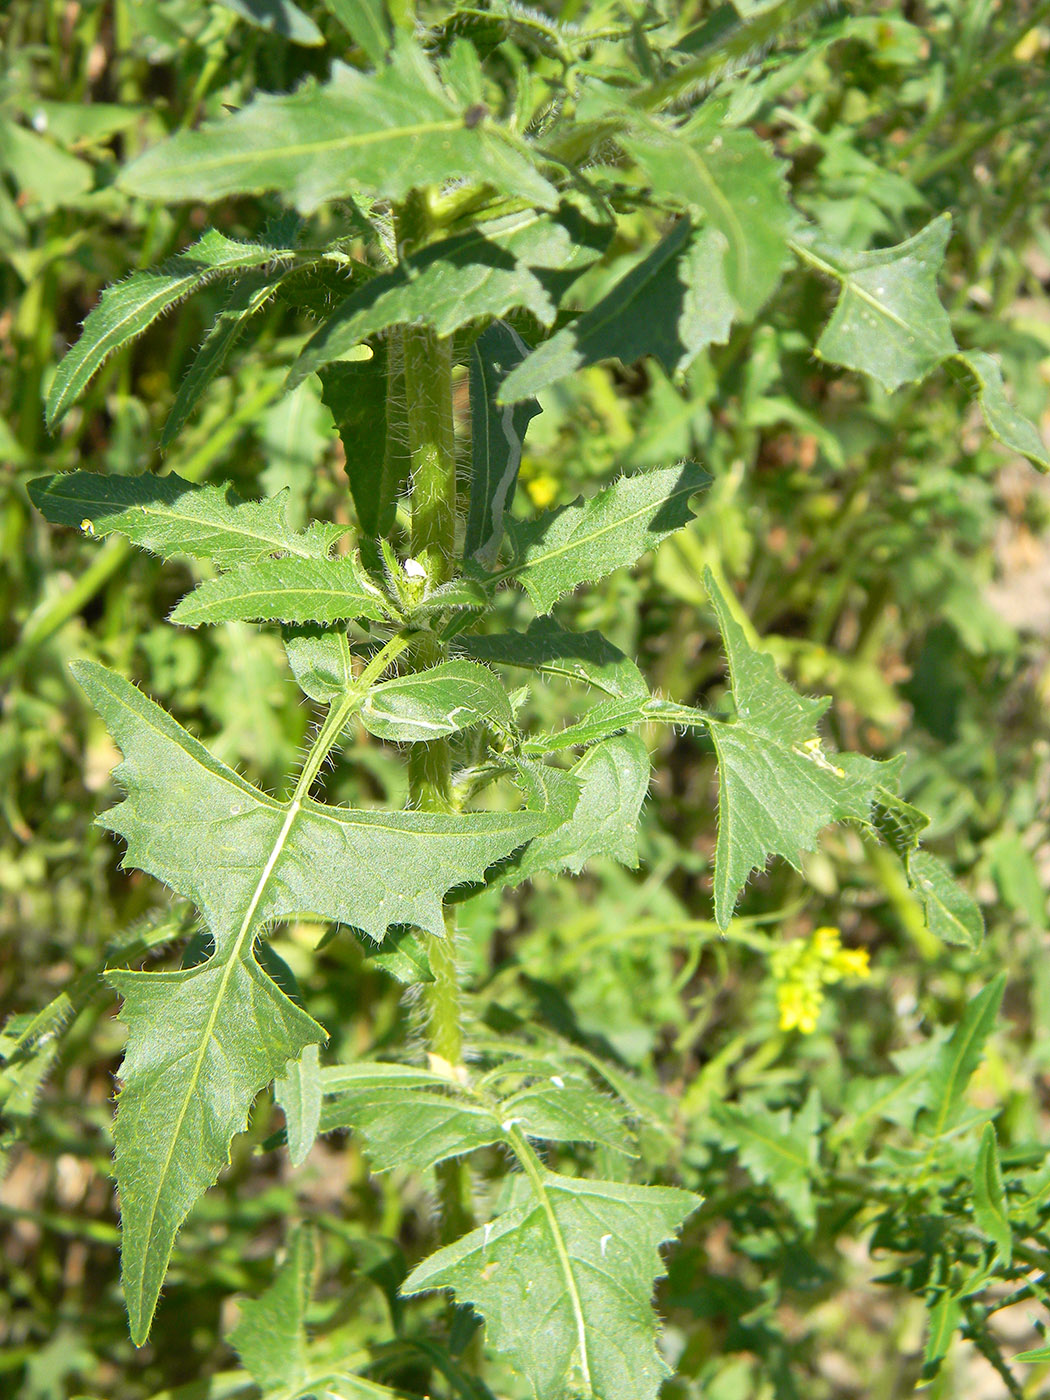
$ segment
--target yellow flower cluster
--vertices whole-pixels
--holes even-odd
[[[852,950],[842,948],[840,930],[832,927],[820,927],[807,939],[796,939],[777,948],[772,957],[772,970],[776,986],[780,1028],[810,1034],[815,1030],[824,999],[826,987],[846,979],[861,980],[870,975],[867,950]]]

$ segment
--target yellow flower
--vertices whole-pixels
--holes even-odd
[[[541,474],[526,481],[526,489],[533,503],[541,509],[549,506],[558,494],[559,486],[555,478],[547,474]]]
[[[839,929],[823,925],[807,939],[794,940],[777,948],[772,955],[771,966],[776,988],[780,1028],[810,1034],[815,1030],[825,997],[825,987],[846,979],[861,980],[871,975],[867,951],[842,949]]]

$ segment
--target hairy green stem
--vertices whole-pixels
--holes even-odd
[[[411,472],[411,555],[425,573],[425,587],[433,588],[448,581],[454,573],[456,484],[452,403],[452,346],[427,327],[411,327],[405,330],[403,348]],[[434,980],[424,989],[430,1052],[455,1070],[463,1063],[463,1041],[461,993],[455,954],[455,908],[446,906],[444,938],[429,937],[428,955]],[[446,738],[413,746],[409,761],[410,800],[421,810],[442,811],[452,807],[451,754]],[[445,1240],[455,1239],[473,1225],[469,1173],[464,1162],[452,1160],[436,1167]],[[410,658],[413,669],[422,670],[446,660],[447,649],[432,633],[418,636]]]

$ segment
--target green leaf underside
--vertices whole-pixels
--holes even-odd
[[[807,240],[800,249],[805,260],[840,283],[841,292],[833,313],[815,348],[824,360],[871,375],[889,393],[908,382],[918,382],[957,350],[949,320],[937,294],[937,282],[951,228],[950,215],[942,214],[904,244],[873,252],[854,253],[826,246],[817,239]]]
[[[513,717],[507,693],[496,677],[483,666],[471,661],[457,660],[376,685],[369,694],[360,711],[361,722],[370,733],[389,742],[424,742],[446,736],[479,723],[488,723],[505,734],[513,729]]]
[[[536,735],[523,743],[523,752],[530,755],[540,755],[573,747],[586,747],[646,721],[649,706],[655,707],[660,715],[660,702],[610,699],[597,703],[581,718],[557,731]],[[680,711],[676,708],[676,717]]]
[[[772,1111],[758,1104],[750,1104],[745,1108],[728,1104],[714,1105],[712,1116],[721,1137],[737,1150],[741,1161],[758,1183],[768,1183],[776,1196],[784,1202],[804,1227],[809,1228],[816,1222],[811,1186],[817,1167],[820,1113],[819,1097],[814,1090],[796,1114],[787,1109]]]
[[[1010,450],[1025,456],[1038,469],[1044,472],[1050,471],[1050,452],[1035,425],[1016,409],[1007,398],[1001,372],[993,358],[981,351],[959,352],[954,358],[977,384],[978,402],[988,428],[994,437]]]
[[[198,349],[189,369],[182,380],[160,437],[160,448],[166,448],[172,443],[211,383],[224,367],[250,321],[272,298],[280,285],[282,278],[256,274],[240,280],[232,289],[228,303],[220,313]]]
[[[688,219],[681,220],[656,248],[627,273],[594,307],[536,349],[521,366],[509,374],[498,398],[505,405],[523,400],[576,371],[604,359],[617,358],[629,365],[650,354],[659,360],[669,373],[686,367],[706,345],[726,340],[734,312],[722,275],[723,239],[712,229],[694,235]]]
[[[81,336],[61,361],[47,396],[46,415],[48,427],[55,427],[109,355],[142,333],[164,312],[214,278],[271,263],[276,258],[289,255],[286,250],[231,240],[211,229],[200,240],[158,269],[136,273],[104,292],[98,305],[85,320]]]
[[[403,368],[394,347],[379,343],[369,361],[330,364],[320,371],[323,403],[330,409],[344,448],[346,474],[361,530],[368,538],[388,534],[395,521],[397,500],[409,472],[408,446],[401,442],[396,423],[397,403],[388,401],[393,390],[398,403],[404,393]]]
[[[787,238],[795,222],[780,165],[764,144],[752,132],[724,130],[704,145],[652,134],[651,140],[628,139],[623,143],[647,173],[657,194],[698,211],[725,240],[725,287],[745,317],[751,317],[762,307],[776,286],[787,255]]]
[[[529,348],[515,331],[501,321],[487,328],[472,347],[470,362],[471,461],[468,512],[463,555],[476,557],[483,568],[494,566],[503,537],[503,521],[515,494],[525,434],[530,420],[542,411],[534,398],[505,408],[497,404],[497,392],[504,378],[529,354]]]
[[[221,567],[248,564],[278,551],[302,559],[323,559],[329,543],[344,527],[328,526],[299,533],[289,527],[286,519],[288,492],[258,501],[242,501],[229,486],[192,484],[173,473],[165,476],[116,477],[80,471],[40,478],[29,483],[28,492],[35,506],[52,523],[82,528],[99,538],[116,532],[125,535],[133,543],[166,559],[182,555],[211,560]]]
[[[475,318],[500,317],[517,308],[531,312],[543,326],[555,320],[559,296],[571,280],[601,254],[609,240],[610,230],[587,220],[572,205],[564,203],[556,217],[528,209],[478,226],[475,230],[432,244],[394,269],[377,276],[346,299],[311,338],[291,370],[290,385],[348,352],[362,341],[398,324],[431,324],[439,336],[447,336]]]
[[[275,1391],[290,1393],[307,1376],[307,1343],[306,1314],[310,1302],[317,1261],[317,1249],[313,1233],[301,1226],[291,1235],[285,1260],[278,1270],[273,1283],[257,1300],[241,1299],[239,1320],[228,1337],[244,1365],[265,1396]]]
[[[910,854],[907,860],[908,883],[921,902],[928,928],[945,942],[975,949],[979,947],[984,933],[984,921],[980,908],[972,897],[955,879],[945,862],[928,852],[919,850]]]
[[[770,855],[781,855],[798,870],[804,852],[813,850],[821,828],[845,818],[867,823],[879,786],[893,787],[891,765],[852,754],[822,755],[817,737],[817,725],[829,701],[801,697],[780,677],[770,656],[752,649],[710,570],[705,571],[704,582],[716,613],[727,658],[737,717],[732,722],[705,718],[718,760],[719,808],[715,879],[715,918],[721,928],[727,927],[740,893],[754,868],[763,868]]]
[[[457,645],[469,655],[485,662],[525,668],[592,686],[615,698],[645,701],[649,695],[648,687],[637,664],[597,632],[572,632],[561,628],[552,618],[544,616],[533,619],[524,633],[510,631],[493,636],[461,638]]]
[[[658,1246],[674,1238],[684,1219],[700,1204],[699,1198],[682,1190],[565,1178],[544,1170],[532,1184],[533,1197],[429,1257],[411,1273],[401,1289],[407,1296],[435,1289],[451,1289],[460,1303],[471,1303],[485,1320],[487,1342],[527,1379],[537,1400],[562,1400],[569,1394],[605,1400],[652,1400],[669,1371],[655,1347],[656,1325],[650,1302],[654,1279],[664,1272]]]
[[[515,563],[495,577],[514,577],[526,589],[540,613],[548,613],[558,598],[583,583],[595,582],[617,568],[633,564],[641,555],[687,523],[694,516],[688,500],[710,483],[709,475],[693,463],[626,476],[592,497],[546,513],[530,521],[510,521],[508,528]]]
[[[348,1126],[361,1134],[373,1170],[381,1172],[399,1166],[423,1171],[437,1162],[506,1140],[506,1134],[493,1114],[483,1107],[451,1096],[400,1086],[372,1086],[343,1093],[325,1104],[322,1114],[322,1132]]]
[[[469,125],[417,48],[405,42],[396,49],[390,63],[374,73],[364,74],[337,62],[327,83],[307,82],[294,93],[281,96],[262,94],[233,116],[175,136],[146,152],[125,170],[119,184],[130,193],[153,199],[216,201],[235,194],[275,191],[306,214],[327,200],[363,191],[397,200],[413,189],[460,177],[485,183],[508,195],[548,209],[558,204],[555,190],[537,170],[525,145],[486,121]]]
[[[382,621],[387,615],[377,590],[365,580],[353,555],[333,558],[304,559],[296,558],[268,559],[234,569],[214,579],[206,580],[182,599],[171,614],[171,621],[186,626],[234,621],[278,621],[288,623],[324,623],[363,618]]]
[[[311,801],[278,803],[239,777],[129,682],[91,661],[75,663],[74,674],[124,755],[115,775],[128,796],[98,821],[127,841],[126,862],[156,877],[199,906],[215,944],[211,958],[191,969],[175,972],[113,972],[108,978],[124,999],[123,1014],[129,1033],[116,1126],[116,1164],[124,1228],[123,1270],[133,1338],[141,1344],[148,1330],[176,1232],[195,1199],[215,1180],[258,1092],[326,1033],[279,990],[252,956],[254,941],[268,921],[305,910],[355,927],[380,942],[390,924],[413,924],[443,937],[442,896],[455,884],[481,881],[486,868],[562,818],[562,810],[464,814],[360,812]],[[530,777],[529,795],[538,802],[549,797],[542,783]]]
[[[315,1141],[319,1126],[322,1100],[322,1088],[317,1044],[310,1044],[304,1050],[299,1059],[288,1064],[285,1073],[274,1080],[274,1099],[284,1112],[289,1157],[293,1166],[298,1167],[304,1161]]]
[[[573,816],[561,826],[535,840],[501,870],[501,880],[516,884],[543,871],[556,873],[565,869],[577,875],[589,859],[605,855],[632,869],[638,865],[637,830],[639,812],[649,787],[650,763],[647,747],[638,735],[624,734],[599,742],[580,759],[571,772],[580,784],[580,794]]]

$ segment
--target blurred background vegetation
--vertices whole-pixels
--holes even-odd
[[[752,883],[728,942],[712,926],[713,759],[695,739],[652,732],[657,774],[643,816],[641,871],[594,863],[579,883],[547,881],[467,906],[478,1015],[534,1018],[583,1045],[605,1043],[640,1082],[669,1089],[675,1122],[646,1148],[710,1201],[689,1227],[660,1291],[675,1397],[892,1400],[910,1394],[924,1365],[923,1289],[937,1263],[967,1256],[957,1184],[909,1178],[891,1126],[880,1129],[884,1185],[868,1174],[871,1131],[825,1135],[818,1225],[737,1167],[703,1129],[706,1107],[726,1097],[779,1109],[817,1086],[833,1117],[849,1108],[852,1085],[915,1064],[999,969],[1009,973],[1003,1013],[970,1093],[976,1108],[996,1108],[1004,1160],[1037,1167],[1048,1134],[1050,1030],[1047,887],[1050,883],[1050,494],[1045,481],[990,442],[959,386],[943,375],[892,396],[812,358],[829,293],[803,275],[762,316],[671,383],[655,363],[593,368],[546,394],[527,447],[519,511],[564,501],[619,471],[695,455],[716,477],[698,520],[654,555],[567,606],[640,660],[657,690],[688,702],[718,697],[723,663],[699,578],[705,563],[729,580],[782,668],[803,690],[833,695],[832,740],[880,756],[907,752],[906,793],[935,815],[930,841],[983,903],[989,936],[976,954],[933,943],[895,865],[850,830],[836,830],[800,878],[780,864]],[[371,1177],[353,1141],[326,1139],[297,1174],[264,1143],[281,1118],[263,1102],[228,1171],[187,1222],[148,1348],[131,1348],[119,1293],[117,1216],[109,1173],[111,1098],[123,1033],[97,972],[108,957],[165,958],[186,917],[149,878],[117,871],[119,849],[91,820],[110,800],[115,749],[67,675],[68,660],[89,654],[129,675],[256,783],[282,784],[312,720],[290,678],[277,632],[232,625],[185,633],[164,622],[189,570],[46,526],[27,504],[26,481],[65,468],[230,480],[248,497],[288,486],[295,515],[350,518],[339,441],[313,378],[282,398],[285,369],[313,324],[301,307],[277,301],[166,456],[156,446],[174,392],[223,295],[207,291],[111,360],[53,438],[43,430],[42,391],[102,287],[177,252],[205,226],[201,208],[146,206],[114,189],[119,163],[164,134],[325,69],[328,52],[246,24],[234,5],[187,0],[9,0],[0,18],[0,908],[0,1002],[6,1014],[44,1013],[34,1055],[0,1065],[6,1178],[0,1190],[0,1393],[33,1400],[85,1395],[132,1400],[193,1382],[186,1395],[221,1395],[235,1295],[264,1289],[289,1216],[319,1223],[325,1262],[316,1320],[350,1348],[374,1349],[377,1375],[422,1393],[480,1395],[428,1366],[421,1336],[405,1338],[390,1297],[434,1200],[425,1180]],[[789,165],[795,201],[846,247],[897,243],[945,208],[955,221],[943,291],[960,345],[995,352],[1019,405],[1050,439],[1050,7],[1027,0],[913,0],[828,11],[749,65],[738,92]],[[317,947],[319,929],[295,925],[274,939],[344,1056],[366,1052],[412,1033],[402,989],[345,935]],[[1004,1379],[999,1358],[1037,1343],[1031,1296],[1009,1309],[1007,1288],[989,1295],[929,1391],[934,1396],[1050,1395],[1047,1362]],[[773,949],[828,924],[870,957],[871,976],[832,986],[812,1034],[780,1029],[786,962]],[[337,800],[403,800],[401,766],[374,739],[352,740],[328,788]],[[578,290],[586,305],[656,236],[641,218]],[[213,210],[209,220],[231,237],[256,237],[279,208],[247,198]],[[692,0],[675,7],[683,31],[712,22],[727,8]],[[913,1234],[892,1238],[899,1202],[919,1200]],[[544,62],[507,38],[507,65]],[[342,33],[319,5],[310,10],[326,34]]]

